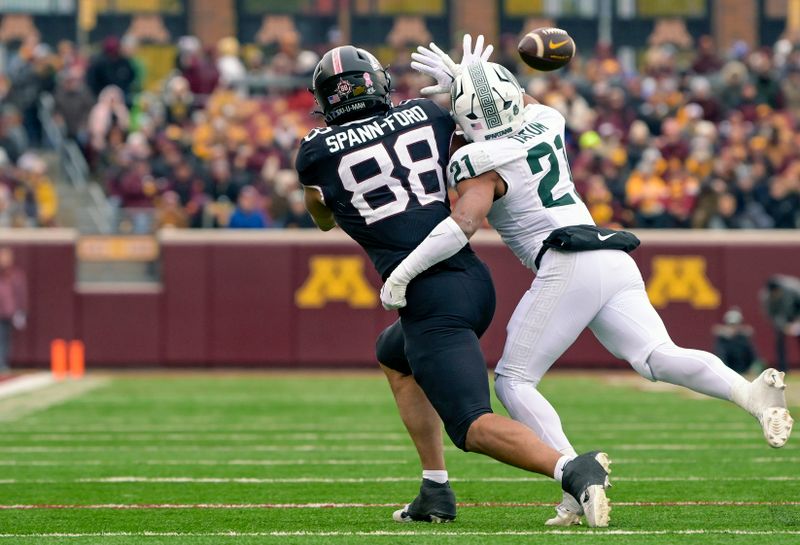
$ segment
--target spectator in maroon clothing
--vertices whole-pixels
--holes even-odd
[[[195,49],[193,44],[189,44],[186,51],[181,54],[178,62],[180,71],[189,84],[189,88],[196,100],[196,106],[201,106],[205,104],[208,97],[216,88],[219,82],[220,75],[213,58],[213,47],[205,52],[199,45]]]
[[[698,42],[699,49],[698,54],[692,65],[692,71],[697,74],[707,74],[716,72],[722,67],[722,62],[717,55],[713,39],[710,35],[703,35]]]
[[[658,148],[662,156],[666,161],[675,158],[683,161],[689,156],[689,146],[686,140],[681,133],[681,128],[679,122],[673,118],[667,118],[662,125],[662,135],[658,141]]]
[[[626,98],[625,91],[619,87],[612,87],[603,101],[597,107],[597,118],[595,124],[598,127],[605,123],[611,124],[615,129],[621,133],[627,132],[630,126],[637,118],[635,110],[629,104]]]
[[[12,347],[12,329],[23,330],[26,324],[28,303],[27,298],[27,280],[24,272],[14,266],[14,258],[12,250],[4,246],[0,251],[0,373],[9,372],[9,358]]]
[[[707,78],[699,77],[693,80],[691,84],[691,93],[690,98],[691,102],[698,104],[702,108],[703,114],[703,119],[710,121],[716,124],[720,122],[722,118],[722,108],[718,100],[713,95],[711,84]]]
[[[127,171],[120,178],[119,189],[122,207],[129,208],[153,208],[153,198],[157,191],[156,183],[152,176],[149,163],[145,160],[136,160]]]

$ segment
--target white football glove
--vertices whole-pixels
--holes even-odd
[[[474,51],[471,47],[472,43],[472,38],[470,34],[465,34],[463,40],[463,55],[461,63],[462,68],[479,61],[488,61],[493,51],[493,45],[489,44],[484,48],[484,36],[480,35],[476,38]]]
[[[387,310],[396,310],[407,306],[406,295],[407,284],[398,282],[390,276],[381,288],[380,297],[383,307]]]
[[[412,53],[412,68],[435,79],[438,84],[421,89],[421,95],[430,95],[450,92],[450,88],[455,78],[459,76],[465,67],[475,62],[488,60],[493,50],[493,45],[489,45],[484,49],[484,36],[480,34],[476,40],[474,50],[472,46],[472,38],[470,34],[465,34],[463,40],[463,56],[460,65],[455,63],[449,55],[443,51],[434,43],[430,43],[430,49],[423,46],[419,46],[416,53]]]

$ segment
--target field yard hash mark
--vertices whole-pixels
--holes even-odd
[[[595,537],[605,535],[647,536],[656,535],[746,535],[751,536],[788,535],[800,535],[800,530],[748,530],[726,529],[686,529],[664,530],[621,530],[616,529],[606,530],[583,529],[579,530],[543,530],[539,531],[501,530],[491,532],[487,531],[418,531],[411,530],[399,531],[316,531],[229,532],[161,532],[151,531],[129,532],[49,533],[0,533],[0,538],[73,538],[96,537],[386,537],[409,536],[448,536],[452,537],[469,536],[536,536],[555,535],[588,536]]]
[[[403,507],[401,503],[354,503],[281,503],[223,504],[219,503],[173,504],[168,503],[160,504],[26,504],[0,505],[0,510],[73,510],[178,510],[201,509],[209,510],[292,509],[339,509],[362,508],[390,508]],[[680,501],[646,502],[613,502],[613,507],[756,507],[760,506],[781,507],[800,506],[800,501],[726,501]],[[504,508],[553,507],[556,502],[459,502],[458,506],[462,508]]]
[[[199,477],[177,476],[148,477],[143,476],[111,476],[107,477],[89,477],[63,480],[53,479],[0,479],[0,484],[56,484],[65,483],[88,484],[184,483],[201,484],[357,484],[367,483],[419,482],[419,477],[373,477],[357,478],[343,477],[339,478],[315,477],[264,478],[260,477]],[[660,476],[644,477],[616,477],[614,482],[745,482],[758,481],[789,482],[800,481],[800,475],[783,475],[779,476],[708,477],[688,476],[664,477]],[[451,482],[506,483],[551,483],[552,479],[544,477],[466,477],[464,478],[452,478]]]

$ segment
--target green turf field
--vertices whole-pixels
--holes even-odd
[[[555,404],[578,450],[605,449],[614,461],[610,495],[613,505],[611,528],[593,531],[583,528],[552,530],[543,526],[561,492],[555,483],[449,447],[447,451],[451,480],[461,505],[457,521],[449,525],[398,524],[391,521],[392,510],[413,498],[419,483],[419,469],[384,380],[378,374],[216,375],[188,373],[156,376],[120,375],[87,392],[45,409],[41,402],[62,386],[1,401],[0,410],[0,544],[100,544],[484,544],[532,543],[623,544],[685,543],[702,544],[800,544],[800,443],[797,438],[781,451],[767,447],[754,420],[726,403],[667,392],[645,392],[634,388],[645,381],[582,375],[552,375],[541,387]]]

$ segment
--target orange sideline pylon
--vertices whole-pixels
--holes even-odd
[[[65,340],[61,339],[54,339],[51,343],[51,370],[53,377],[57,380],[62,380],[66,378],[68,361],[67,363],[67,344]]]
[[[69,372],[71,377],[75,379],[82,378],[85,372],[85,347],[83,342],[79,340],[72,340],[69,344]]]

